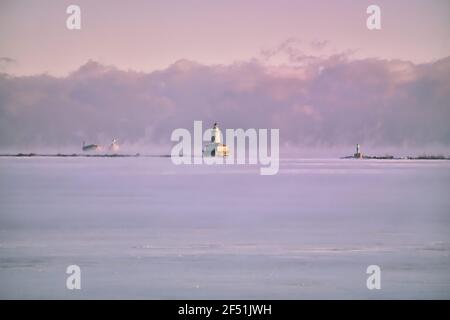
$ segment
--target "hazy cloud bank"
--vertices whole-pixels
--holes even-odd
[[[205,125],[217,121],[225,128],[280,128],[280,137],[283,147],[301,150],[305,148],[337,148],[350,146],[358,142],[367,146],[383,148],[401,147],[419,149],[432,145],[450,150],[450,57],[432,63],[417,65],[404,61],[393,61],[374,59],[354,60],[343,54],[310,57],[294,51],[288,41],[285,45],[292,61],[300,61],[300,64],[271,65],[257,60],[225,65],[206,66],[191,61],[181,60],[163,70],[147,73],[121,70],[89,61],[67,77],[59,78],[47,75],[16,77],[5,74],[0,74],[0,150],[26,150],[41,148],[57,150],[72,148],[77,152],[82,141],[106,143],[114,137],[131,149],[151,149],[159,145],[162,149],[170,147],[170,134],[174,128],[191,128],[194,120],[203,120]],[[318,51],[327,44],[323,42],[315,44]],[[269,58],[279,52],[264,52]]]

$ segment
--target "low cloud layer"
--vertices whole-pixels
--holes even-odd
[[[182,59],[164,70],[147,73],[121,70],[90,61],[66,77],[60,78],[44,75],[18,77],[0,74],[0,150],[27,150],[39,148],[53,149],[74,148],[77,153],[83,140],[90,142],[106,143],[116,137],[124,145],[150,149],[155,145],[171,147],[170,134],[174,128],[191,128],[194,120],[203,120],[205,125],[218,121],[222,128],[279,128],[282,147],[295,149],[310,148],[331,148],[352,146],[356,143],[383,148],[403,147],[418,149],[432,145],[440,146],[446,150],[450,148],[450,57],[428,64],[416,65],[409,62],[373,59],[354,60],[344,54],[322,57],[305,57],[300,65],[290,64],[274,66],[257,60],[226,65],[207,66]],[[327,44],[318,42],[318,50]]]

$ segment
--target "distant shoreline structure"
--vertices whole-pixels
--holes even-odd
[[[419,156],[413,156],[395,157],[391,155],[377,156],[364,155],[361,151],[360,149],[360,145],[356,143],[356,151],[353,155],[341,157],[340,159],[361,159],[384,160],[450,160],[450,157],[446,157],[442,155],[428,155],[424,154]]]
[[[380,156],[365,156],[365,155],[360,158],[356,158],[353,156],[347,156],[339,158],[341,159],[357,159],[378,160],[450,160],[450,157],[447,157],[439,155],[427,155],[415,156],[395,157],[390,155]]]
[[[16,154],[0,154],[0,157],[89,157],[97,158],[99,157],[114,158],[119,157],[117,158],[124,157],[170,157],[170,155],[164,155],[166,154],[158,155],[141,155],[140,153],[132,154],[82,154],[78,153],[66,154],[59,153],[55,154],[48,154],[26,153],[18,153]]]
[[[142,157],[165,158],[169,158],[172,156],[169,154],[151,155],[141,155],[140,153],[132,154],[82,154],[78,153],[66,154],[61,153],[51,154],[27,153],[16,153],[14,154],[0,154],[0,157],[58,157],[65,158],[69,157],[76,158],[74,157],[85,158],[133,158]],[[348,156],[337,158],[338,159],[357,159],[380,160],[450,160],[450,157],[447,157],[439,155],[424,155],[416,156],[396,157],[388,155],[384,156],[365,156],[365,155],[360,158],[356,158],[353,156]]]

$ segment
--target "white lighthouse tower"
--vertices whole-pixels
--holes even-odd
[[[214,122],[213,128],[211,130],[211,143],[215,143],[220,144],[221,142],[221,132],[218,126],[217,121],[215,124]]]
[[[223,157],[229,155],[229,151],[228,147],[224,144],[221,143],[221,132],[218,126],[217,122],[215,122],[211,131],[211,141],[205,147],[203,151],[203,156],[208,157],[214,157],[219,156]]]
[[[363,158],[363,156],[361,152],[360,151],[360,146],[358,143],[356,146],[356,153],[354,154],[354,158],[358,158],[359,159]]]

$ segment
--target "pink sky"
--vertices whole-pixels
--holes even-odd
[[[236,61],[247,61],[254,58],[261,59],[261,50],[272,50],[288,39],[299,39],[308,43],[312,41],[327,41],[328,53],[356,50],[354,56],[358,58],[373,57],[388,59],[397,58],[418,63],[434,61],[450,54],[450,1],[445,1],[279,1],[203,1],[199,0],[173,1],[44,1],[3,0],[0,4],[0,55],[3,59],[0,71],[20,75],[47,73],[60,76],[76,69],[90,59],[120,68],[148,72],[166,67],[179,59],[189,59],[205,64],[230,64]],[[66,15],[65,10],[69,4],[78,4],[82,11],[82,31],[68,31],[65,26]],[[382,31],[369,31],[366,27],[366,7],[371,4],[378,4],[382,11]],[[283,62],[275,59],[274,63]]]

